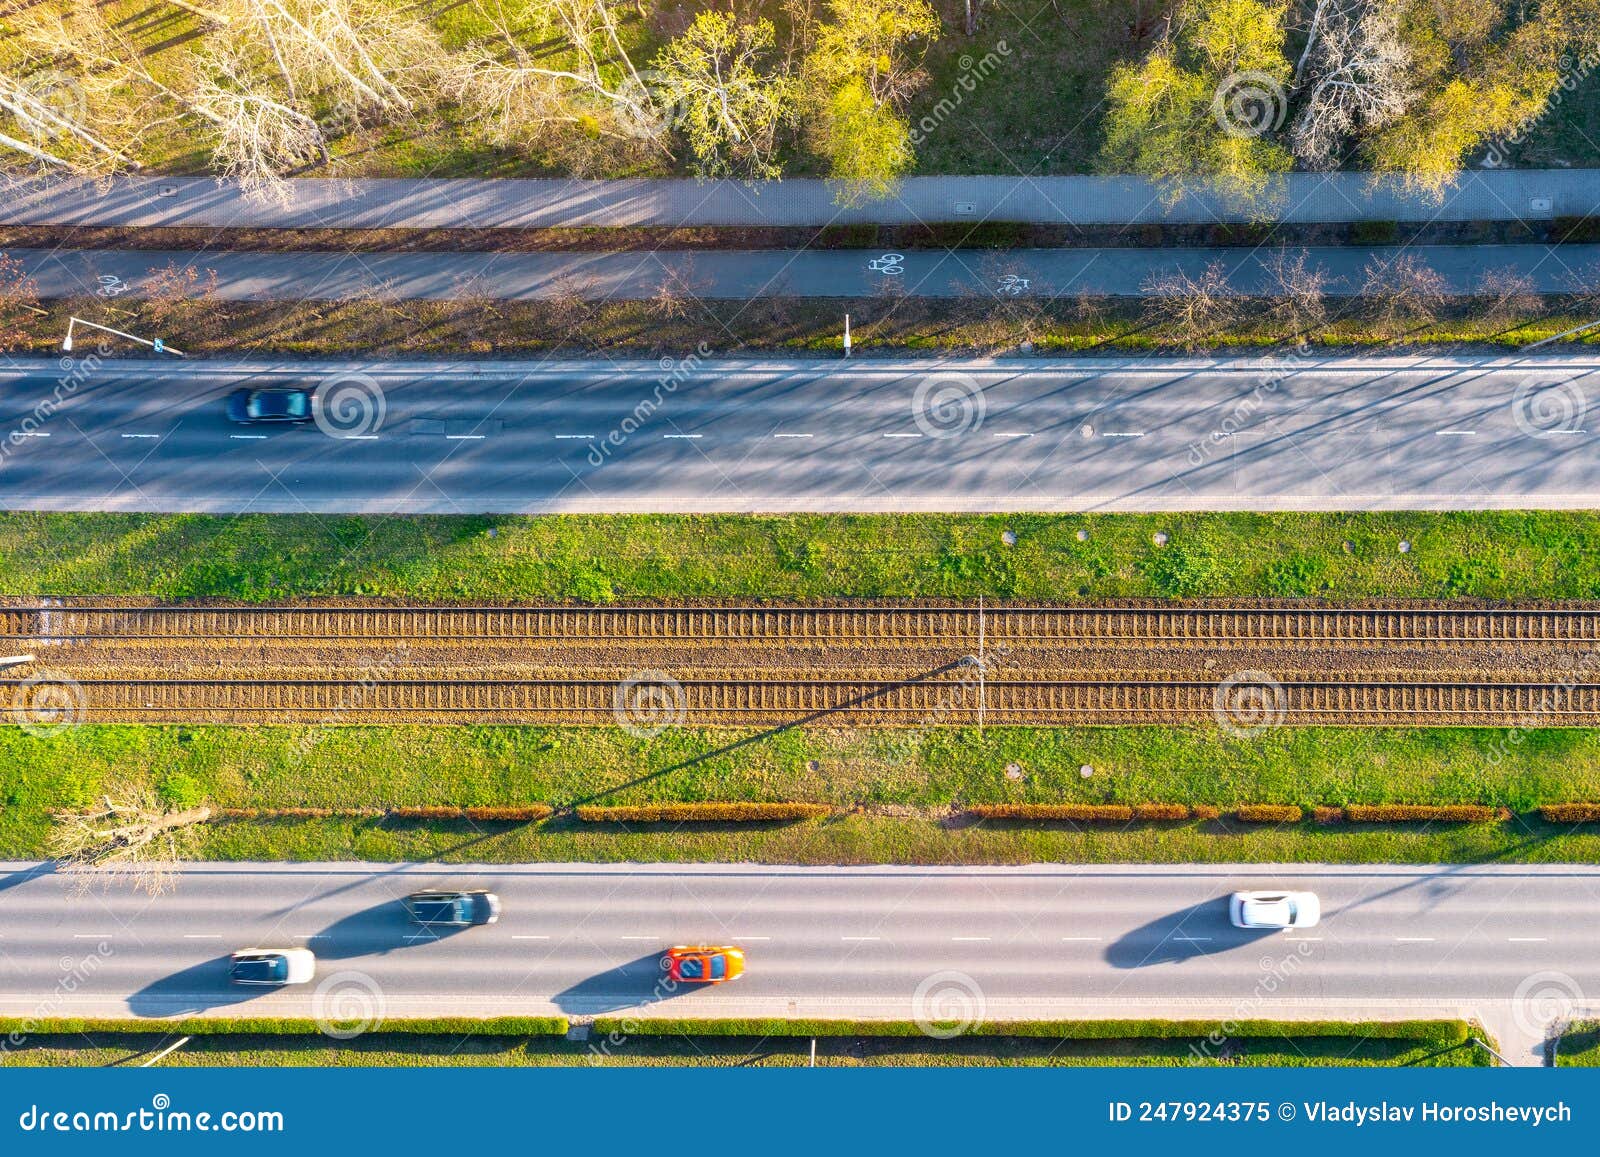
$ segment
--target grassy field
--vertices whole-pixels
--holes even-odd
[[[1084,515],[488,516],[246,516],[0,513],[0,595],[146,595],[162,598],[213,597],[259,601],[308,596],[387,596],[422,600],[563,601],[979,597],[1058,602],[1117,598],[1316,597],[1334,600],[1378,597],[1549,600],[1600,598],[1600,512],[1539,512]]]
[[[1527,818],[1480,825],[1249,825],[1226,820],[1107,828],[969,822],[954,814],[967,804],[1012,801],[1251,803],[1476,802],[1524,811],[1541,802],[1600,800],[1600,731],[1536,730],[1514,745],[1500,731],[1279,729],[1245,741],[1211,729],[1135,728],[780,732],[740,746],[741,733],[679,729],[644,742],[613,728],[334,728],[304,746],[299,728],[83,726],[44,738],[0,729],[0,859],[39,856],[52,809],[81,807],[105,791],[145,785],[178,807],[203,799],[233,807],[366,807],[701,800],[803,800],[831,804],[839,815],[787,825],[581,825],[563,818],[532,824],[403,821],[384,818],[228,821],[204,828],[203,851],[208,858],[512,861],[741,860],[798,863],[1108,861],[1600,860],[1600,830],[1548,826]],[[1018,783],[1005,774],[1014,762],[1026,777]]]
[[[1000,1036],[965,1036],[943,1042],[917,1037],[824,1036],[816,1041],[819,1066],[1102,1066],[1261,1067],[1482,1066],[1486,1056],[1480,1048],[1450,1044],[1433,1032],[1420,1039],[1386,1038],[1362,1035],[1306,1037],[1283,1034],[1235,1037],[1207,1052],[1205,1035],[1155,1039],[1090,1040]],[[345,1042],[321,1037],[222,1035],[199,1037],[159,1063],[163,1067],[385,1066],[389,1067],[607,1065],[801,1066],[810,1063],[810,1038],[773,1036],[633,1035],[621,1040],[596,1034],[589,1042],[474,1034],[411,1036],[371,1033]],[[162,1047],[161,1039],[91,1032],[66,1036],[36,1035],[0,1057],[3,1065],[92,1066],[136,1064]]]

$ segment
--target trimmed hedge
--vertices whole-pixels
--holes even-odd
[[[1271,823],[1276,824],[1301,822],[1305,814],[1299,806],[1274,804],[1241,805],[1233,813],[1234,817],[1240,821],[1250,823]]]
[[[35,1020],[9,1017],[0,1019],[0,1036],[62,1035],[96,1033],[213,1035],[222,1034],[296,1035],[321,1035],[321,1030],[315,1020],[302,1018],[213,1017],[176,1019],[42,1018]],[[500,1017],[488,1018],[442,1017],[386,1020],[374,1024],[367,1033],[416,1034],[470,1034],[510,1036],[536,1036],[565,1035],[570,1025],[566,1017]]]
[[[1570,824],[1595,823],[1600,822],[1600,804],[1588,803],[1565,803],[1561,804],[1542,805],[1537,809],[1541,819],[1549,823]]]
[[[376,808],[319,808],[299,807],[277,808],[221,808],[214,811],[214,818],[230,820],[274,820],[278,819],[377,818],[415,820],[470,820],[490,822],[528,822],[546,819],[553,814],[553,809],[545,804],[515,806],[453,807],[440,806],[404,807],[385,810]]]
[[[649,823],[704,822],[727,823],[790,821],[819,818],[830,814],[834,810],[828,805],[808,803],[758,802],[715,802],[626,806],[581,806],[575,809],[576,819],[586,823]]]
[[[1124,805],[1071,803],[1051,804],[1003,803],[1001,804],[975,805],[969,809],[969,814],[980,819],[1005,820],[1034,820],[1038,821],[1124,823],[1134,819],[1134,808]]]
[[[1509,817],[1509,813],[1504,813],[1494,808],[1482,805],[1347,805],[1343,810],[1345,820],[1355,823],[1425,822],[1462,823],[1483,823]]]
[[[453,807],[429,807],[395,808],[386,813],[389,818],[404,819],[424,819],[531,822],[545,819],[553,815],[553,809],[544,803],[517,806]]]
[[[656,1018],[603,1016],[593,1020],[593,1034],[720,1036],[825,1037],[848,1036],[895,1038],[926,1035],[917,1023],[905,1021]],[[1472,1036],[1489,1039],[1465,1020],[1364,1022],[1242,1020],[1227,1022],[1227,1035],[1234,1037],[1355,1037],[1416,1040],[1442,1049],[1463,1044]],[[1223,1030],[1223,1022],[1211,1020],[1174,1021],[1154,1020],[983,1021],[963,1035],[1103,1040],[1202,1038]]]
[[[1169,803],[1147,803],[1135,805],[1133,809],[1133,819],[1143,821],[1177,821],[1191,819],[1192,811],[1188,805]]]

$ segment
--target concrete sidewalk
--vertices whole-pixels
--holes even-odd
[[[813,178],[754,184],[684,180],[442,179],[294,179],[282,200],[246,196],[236,186],[207,178],[119,177],[102,182],[31,177],[0,177],[0,224],[241,227],[446,228],[590,226],[821,226],[830,224],[1006,221],[1051,224],[1242,223],[1253,213],[1207,191],[1193,191],[1171,203],[1160,185],[1137,177],[1035,176],[909,177],[892,198],[852,208],[838,206],[828,183]],[[1286,222],[1535,220],[1600,214],[1600,170],[1499,170],[1466,173],[1439,202],[1360,173],[1290,174],[1268,216]]]
[[[670,280],[677,293],[709,299],[749,299],[767,296],[839,298],[901,293],[908,296],[1043,299],[1067,296],[1140,296],[1159,275],[1180,271],[1198,277],[1214,262],[1221,263],[1234,289],[1249,296],[1270,296],[1280,292],[1267,264],[1278,250],[1227,249],[1089,249],[887,252],[855,250],[568,253],[285,253],[83,250],[10,250],[45,296],[143,297],[153,272],[172,265],[216,272],[218,297],[228,300],[323,300],[375,295],[395,299],[446,299],[473,294],[501,300],[549,298],[569,294],[595,300],[649,300]],[[1522,245],[1290,249],[1328,274],[1327,293],[1338,297],[1361,293],[1370,266],[1410,254],[1438,272],[1450,294],[1474,293],[1488,272],[1525,274],[1536,292],[1571,294],[1600,285],[1600,245]]]

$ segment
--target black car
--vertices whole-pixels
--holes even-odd
[[[238,389],[227,397],[227,414],[230,420],[240,423],[271,422],[301,423],[313,420],[312,391],[304,388]]]
[[[500,903],[497,896],[487,891],[437,891],[421,892],[408,896],[403,904],[414,923],[426,926],[460,926],[493,924],[500,915]]]

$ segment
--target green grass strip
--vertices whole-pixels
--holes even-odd
[[[445,601],[610,601],[644,599],[817,599],[871,597],[997,598],[1062,601],[1131,597],[1181,598],[1275,596],[1536,599],[1600,597],[1600,512],[1510,512],[1252,514],[910,515],[423,517],[242,516],[0,513],[0,595],[142,595],[170,599],[204,596],[259,601],[301,596],[380,596]]]

